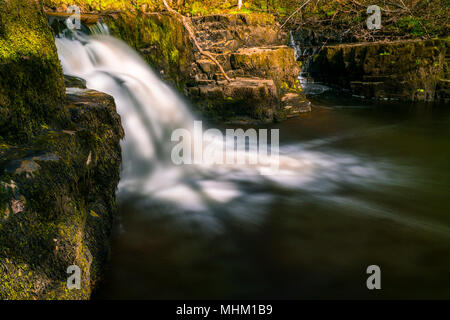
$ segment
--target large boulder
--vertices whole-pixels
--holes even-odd
[[[234,120],[250,122],[272,122],[277,115],[278,107],[278,95],[277,88],[273,80],[254,78],[237,78],[230,82],[224,81],[206,81],[195,87],[189,88],[191,98],[196,104],[200,111],[209,118],[222,121],[232,121]]]

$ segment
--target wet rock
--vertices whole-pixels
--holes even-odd
[[[229,77],[233,79],[230,83],[225,82],[225,77],[213,62],[196,53],[195,57],[198,67],[192,69],[193,79],[187,83],[188,87],[185,91],[202,113],[209,117],[218,118],[229,122],[231,118],[235,122],[267,122],[286,119],[287,115],[298,114],[301,107],[297,101],[291,111],[287,113],[279,98],[286,93],[292,91],[302,95],[298,77],[301,70],[300,66],[295,59],[294,50],[282,44],[286,33],[278,31],[278,26],[274,21],[252,20],[252,15],[213,15],[204,17],[195,18],[194,22],[199,30],[200,45],[206,50],[213,52]]]
[[[294,117],[299,115],[299,114],[311,112],[311,102],[306,99],[303,94],[294,93],[290,92],[285,94],[281,99],[283,110],[285,112],[285,116],[288,118]]]
[[[445,70],[449,60],[447,51],[450,43],[448,39],[434,40],[416,40],[359,44],[350,44],[324,47],[311,61],[309,73],[316,80],[350,90],[354,95],[379,99],[393,99],[407,101],[433,101],[444,99],[448,93],[446,86],[448,76]]]
[[[278,95],[277,88],[273,80],[254,78],[237,78],[230,82],[224,81],[220,81],[210,84],[204,85],[200,85],[194,90],[191,93],[196,104],[204,114],[211,118],[225,120],[232,118],[251,118],[255,121],[264,122],[270,122],[274,120],[274,116],[277,111],[278,103]]]
[[[168,14],[135,12],[128,11],[119,13],[104,15],[103,20],[108,26],[113,34],[127,43],[132,47],[137,50],[148,63],[157,70],[162,70],[161,76],[170,82],[175,86],[182,90],[191,77],[191,73],[194,53],[194,48],[182,23]]]
[[[77,77],[66,75],[64,75],[64,81],[66,88],[75,88],[86,89],[86,82],[84,79]]]

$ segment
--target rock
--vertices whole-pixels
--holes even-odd
[[[2,151],[0,162],[0,267],[0,299],[88,299],[102,275],[104,267],[109,255],[109,240],[116,209],[115,193],[119,178],[121,157],[120,140],[123,136],[120,118],[116,112],[113,98],[105,94],[85,89],[77,89],[74,93],[68,94],[64,109],[69,109],[79,116],[76,122],[71,122],[62,130],[49,128],[42,131],[25,145],[17,145]],[[82,282],[81,290],[68,290],[66,286],[68,266],[75,264],[81,268]]]
[[[46,16],[49,18],[49,22],[52,27],[54,23],[57,20],[62,21],[60,22],[65,23],[66,20],[74,14],[72,13],[68,13],[67,11],[67,7],[66,5],[62,5],[57,12],[46,12]],[[99,21],[101,21],[101,17],[99,15],[93,14],[80,14],[80,20],[82,24],[86,26],[90,26],[95,24]]]
[[[278,105],[278,95],[277,88],[273,80],[253,78],[238,78],[228,83],[226,80],[211,84],[198,86],[198,91],[195,91],[194,101],[202,112],[207,116],[211,118],[224,120],[248,118],[261,122],[270,122],[274,120],[274,115],[276,114]]]
[[[258,14],[237,14],[213,15],[191,18],[195,26],[197,39],[202,49],[213,53],[229,77],[236,79],[229,85],[223,83],[225,77],[214,62],[199,53],[192,43],[184,27],[178,20],[166,14],[121,13],[107,16],[105,21],[114,34],[138,50],[149,63],[158,70],[164,70],[161,76],[174,84],[189,97],[195,107],[206,116],[225,120],[231,117],[254,117],[252,120],[264,122],[283,119],[284,112],[280,107],[279,97],[286,92],[293,91],[302,94],[298,79],[300,65],[295,61],[294,50],[284,45],[288,41],[287,32],[279,28],[272,15]],[[239,94],[244,94],[249,100],[242,99]],[[71,114],[75,119],[78,115]]]
[[[223,48],[232,50],[233,51],[241,47],[270,46],[282,45],[286,43],[287,35],[286,31],[279,29],[279,25],[275,22],[274,17],[270,15],[252,13],[254,14],[217,14],[198,17],[194,17],[192,20],[197,29],[205,31],[200,37],[201,41],[205,43],[207,47],[219,41],[224,41]]]
[[[191,77],[194,49],[187,33],[182,23],[168,14],[135,12],[128,11],[120,13],[105,15],[102,20],[107,24],[112,33],[117,37],[123,40],[138,51],[149,64],[157,70],[161,70],[165,71],[161,75],[175,86],[182,90]]]
[[[188,87],[185,91],[197,107],[208,117],[219,118],[229,122],[231,117],[236,122],[265,122],[284,119],[298,113],[303,104],[295,103],[293,109],[289,112],[281,106],[280,96],[288,92],[295,92],[302,95],[298,77],[301,70],[300,65],[295,59],[294,50],[286,46],[280,44],[280,34],[286,36],[282,31],[275,38],[269,35],[278,27],[273,21],[251,21],[252,15],[233,16],[223,15],[213,15],[193,19],[199,31],[200,45],[207,50],[215,53],[216,58],[222,66],[229,77],[235,79],[230,83],[224,82],[225,77],[213,62],[198,54],[195,55],[198,67],[191,70],[194,74],[192,81],[187,82]],[[266,30],[271,25],[271,31]]]
[[[45,124],[53,124],[57,125],[64,116],[64,111],[61,107],[64,101],[65,91],[61,66],[58,58],[54,41],[47,19],[43,13],[40,1],[31,0],[15,1],[0,0],[0,136],[16,142],[23,143]]]
[[[242,70],[248,74],[257,77],[271,78],[280,87],[284,83],[291,87],[296,85],[301,70],[300,66],[295,59],[294,52],[292,48],[285,46],[279,46],[275,47],[262,47],[244,48],[240,49],[236,52],[231,54],[230,59],[232,68]]]
[[[12,201],[11,199],[11,209],[13,213],[13,214],[17,214],[23,212],[25,209],[25,205],[24,200],[17,200],[13,199]]]
[[[311,112],[311,102],[306,99],[303,95],[296,93],[289,92],[284,95],[281,99],[283,110],[285,113],[285,117],[289,118],[297,116],[300,114]]]
[[[216,73],[218,68],[216,64],[210,60],[201,59],[196,61],[202,71],[208,75]]]
[[[71,76],[67,75],[64,75],[64,81],[66,88],[75,88],[86,89],[86,82],[85,80],[78,77]]]
[[[432,40],[415,40],[326,46],[311,60],[309,74],[316,80],[351,90],[354,95],[379,99],[394,99],[406,101],[433,101],[441,99],[445,100],[446,92],[445,86],[447,77],[445,69],[449,59],[447,53],[450,41],[449,39],[436,39]]]
[[[436,94],[437,100],[442,101],[446,103],[449,103],[450,101],[450,79],[440,79],[437,85],[436,90]]]

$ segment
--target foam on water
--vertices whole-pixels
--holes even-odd
[[[119,200],[126,201],[127,197],[140,197],[143,206],[165,203],[176,207],[181,211],[213,213],[215,209],[226,210],[230,213],[240,210],[243,217],[263,215],[265,206],[276,196],[274,189],[301,193],[307,192],[312,195],[331,194],[343,184],[351,184],[359,188],[369,188],[384,184],[394,183],[392,177],[398,171],[391,163],[366,161],[354,155],[335,152],[321,152],[313,149],[330,141],[322,140],[280,146],[279,171],[274,175],[261,175],[263,168],[257,165],[218,165],[204,164],[176,166],[171,159],[171,151],[174,144],[171,140],[171,134],[175,129],[184,128],[192,132],[194,117],[185,102],[151,70],[145,61],[134,51],[122,42],[98,30],[96,36],[78,36],[74,39],[57,38],[56,43],[60,59],[65,73],[86,79],[88,88],[108,93],[114,97],[126,135],[121,144],[123,153],[123,165],[118,192]],[[383,216],[401,222],[408,218],[397,218],[393,212]],[[329,197],[330,203],[337,203],[339,197]],[[417,226],[422,223],[408,221],[408,225]],[[208,220],[205,215],[199,219]],[[377,212],[383,209],[376,208]]]

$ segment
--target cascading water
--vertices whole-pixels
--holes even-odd
[[[103,24],[97,24],[94,30],[97,36],[78,36],[74,39],[58,38],[56,42],[60,59],[65,73],[85,79],[89,88],[110,94],[114,97],[125,132],[125,138],[122,142],[123,165],[119,187],[119,199],[125,199],[131,195],[139,195],[157,201],[173,201],[183,208],[199,211],[208,211],[211,206],[224,204],[239,199],[251,207],[252,198],[256,197],[254,202],[269,202],[273,196],[263,190],[257,196],[248,189],[264,190],[263,185],[289,190],[305,190],[321,193],[332,193],[341,183],[350,183],[368,188],[375,183],[389,183],[394,175],[392,169],[376,163],[363,163],[356,157],[330,152],[326,154],[312,151],[317,145],[330,143],[326,140],[312,141],[302,144],[281,145],[279,160],[280,171],[275,175],[260,175],[261,171],[259,167],[233,165],[223,166],[202,164],[175,166],[170,158],[173,145],[170,134],[176,129],[185,128],[192,132],[194,119],[186,104],[174,91],[158,78],[138,54],[121,41],[108,35],[108,30]],[[341,136],[333,139],[342,139],[347,136]]]
[[[355,128],[330,137],[306,140],[300,136],[284,137],[285,131],[281,130],[279,172],[275,175],[260,175],[262,167],[254,166],[197,164],[177,166],[171,160],[173,130],[183,128],[193,132],[195,118],[184,101],[156,75],[134,51],[122,42],[108,35],[104,27],[98,25],[92,31],[97,35],[55,39],[64,73],[86,79],[88,88],[113,95],[125,132],[122,148],[123,164],[118,194],[121,212],[132,217],[114,250],[116,256],[112,273],[108,276],[110,285],[102,295],[108,297],[161,298],[286,297],[315,297],[310,293],[332,290],[327,281],[341,283],[358,278],[363,267],[373,263],[392,263],[404,249],[401,242],[380,242],[375,261],[360,248],[369,234],[378,234],[395,239],[409,236],[409,228],[417,233],[412,238],[428,234],[438,238],[450,235],[449,228],[420,213],[415,217],[404,213],[394,204],[407,191],[420,194],[423,182],[418,178],[419,174],[383,158],[371,157],[342,147],[342,141],[369,140],[381,133],[396,132],[396,124],[378,126],[374,120],[365,127],[352,123]],[[358,289],[348,291],[349,295],[365,296],[360,282],[351,285]],[[414,260],[414,256],[405,256],[394,264],[403,267]],[[317,129],[327,131],[333,123],[328,119]],[[426,246],[415,246],[416,254],[429,252]],[[401,230],[386,228],[384,221],[397,224]],[[343,297],[338,289],[335,296]]]
[[[295,59],[298,61],[302,61],[303,63],[301,72],[298,78],[301,85],[304,93],[308,95],[319,95],[331,89],[329,87],[323,84],[317,83],[310,77],[309,72],[312,60],[314,55],[321,49],[320,45],[315,48],[311,46],[306,46],[297,43],[292,29],[289,34],[290,45],[295,51]]]

